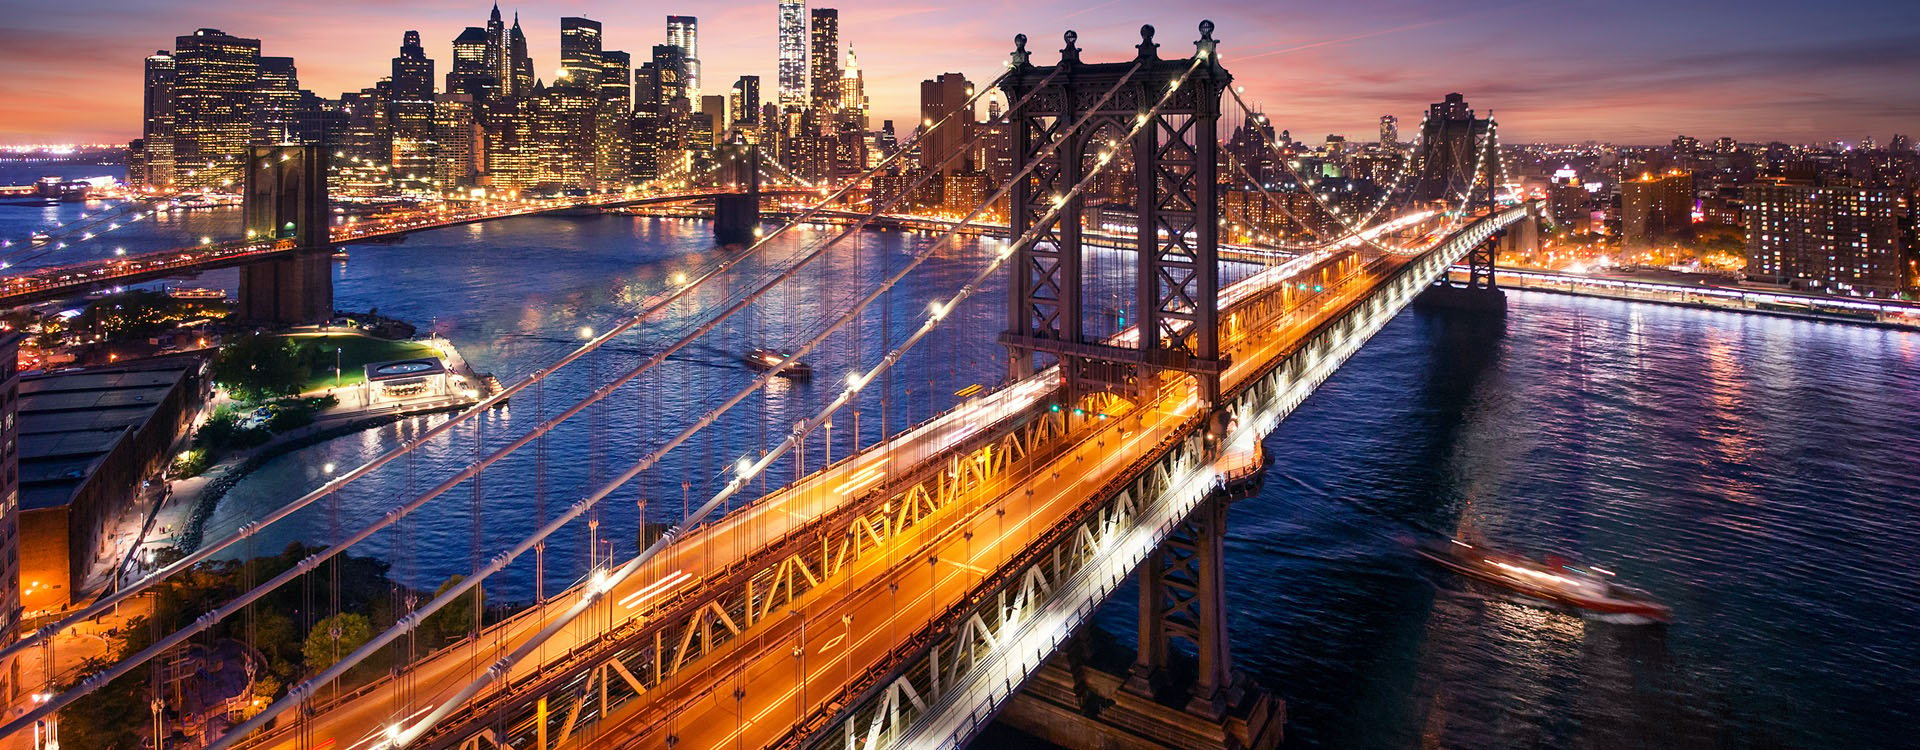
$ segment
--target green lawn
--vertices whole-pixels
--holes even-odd
[[[297,333],[285,335],[303,345],[317,345],[319,352],[311,377],[302,387],[302,393],[340,386],[353,386],[364,382],[364,365],[369,363],[442,356],[433,346],[413,341],[396,341],[349,333],[335,333],[319,334]],[[339,379],[335,378],[335,349],[341,353],[338,359],[340,368]]]

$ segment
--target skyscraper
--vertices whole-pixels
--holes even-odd
[[[721,95],[702,96],[700,112],[707,117],[708,130],[700,134],[706,140],[701,146],[709,149],[721,141],[728,129],[731,118],[728,113],[729,97]]]
[[[1380,145],[1389,146],[1394,146],[1398,144],[1397,116],[1391,115],[1383,115],[1380,119]]]
[[[484,101],[490,98],[499,84],[487,67],[488,36],[486,30],[480,27],[466,27],[453,42],[453,54],[451,68],[447,74],[445,87],[448,92],[466,94],[478,101]]]
[[[176,37],[175,54],[174,113],[176,182],[183,187],[233,187],[241,176],[240,167],[251,131],[253,100],[259,77],[260,40],[233,37],[216,29],[202,28],[191,35]]]
[[[623,51],[602,49],[601,54],[601,69],[599,79],[600,110],[597,117],[596,183],[603,189],[626,182],[631,171],[633,132],[633,104],[631,55]]]
[[[740,77],[735,83],[731,95],[733,100],[730,105],[736,123],[758,124],[760,101],[760,77],[748,75]]]
[[[484,50],[484,66],[496,86],[495,95],[501,97],[512,97],[511,89],[513,76],[511,52],[507,31],[496,1],[493,6],[485,29],[486,43]]]
[[[669,15],[667,19],[667,44],[680,48],[686,63],[688,77],[687,88],[690,101],[700,100],[702,90],[701,83],[701,68],[698,49],[698,23],[696,17]]]
[[[251,106],[251,122],[248,142],[252,144],[277,144],[297,141],[300,128],[302,98],[294,59],[289,57],[260,57],[257,79]]]
[[[816,8],[811,11],[809,62],[809,85],[811,93],[810,104],[822,116],[838,111],[840,102],[839,37],[839,18],[837,9],[825,8]]]
[[[953,113],[959,113],[951,121],[923,136],[921,143],[921,164],[923,169],[940,171],[944,176],[971,169],[964,157],[941,165],[948,155],[970,139],[974,125],[974,116],[967,103],[973,93],[972,85],[959,73],[942,73],[938,78],[922,81],[920,111],[923,129],[931,127]]]
[[[805,106],[807,102],[807,12],[805,0],[780,0],[778,6],[778,100],[782,110],[791,110]]]
[[[652,52],[652,72],[656,79],[657,90],[655,103],[663,107],[672,106],[677,100],[683,102],[686,109],[691,110],[694,104],[688,95],[687,86],[687,71],[684,58],[679,47],[672,45],[654,45]]]
[[[141,175],[130,175],[136,183],[152,189],[162,189],[175,183],[174,126],[174,90],[176,69],[174,57],[164,49],[145,59],[141,161],[143,166]]]
[[[406,31],[399,55],[391,60],[388,125],[391,129],[389,162],[394,185],[403,190],[433,192],[435,145],[434,61],[426,56],[417,31]]]
[[[398,56],[391,60],[391,77],[395,99],[432,100],[434,93],[434,60],[426,56],[418,31],[410,30],[405,32]]]
[[[475,96],[462,91],[449,91],[438,96],[434,104],[433,139],[434,144],[433,175],[438,187],[447,190],[474,187],[482,166],[479,148],[482,142]]]
[[[859,130],[863,132],[868,128],[869,102],[864,90],[864,79],[853,50],[850,45],[847,54],[847,65],[843,70],[839,85],[839,111],[851,117]]]
[[[600,22],[580,17],[561,17],[560,22],[560,56],[561,68],[552,85],[591,88],[597,88],[601,71],[602,27]]]
[[[516,97],[530,96],[533,92],[535,80],[526,38],[522,30],[516,12],[512,26],[507,32],[506,43],[507,54],[511,75],[511,86],[506,89],[506,95]]]

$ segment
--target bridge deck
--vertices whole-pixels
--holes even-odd
[[[793,607],[724,643],[643,696],[587,723],[571,739],[596,745],[618,739],[621,747],[663,747],[671,735],[679,747],[766,746],[790,740],[794,725],[818,726],[876,669],[884,670],[906,645],[1049,530],[1074,522],[1085,498],[1192,428],[1201,406],[1187,378],[1174,378],[1157,401],[1079,432],[1059,459],[997,478],[933,523],[919,525],[888,541],[884,554],[864,556],[811,591]],[[515,684],[578,663],[613,641],[609,636],[690,601],[689,594],[769,544],[842,507],[884,477],[905,475],[933,456],[977,437],[990,426],[1054,395],[1056,377],[1049,372],[993,392],[781,490],[678,541],[599,606],[560,632],[540,655],[517,668],[508,681]],[[1283,301],[1277,314],[1224,333],[1222,344],[1232,360],[1222,379],[1227,392],[1260,375],[1322,325],[1361,302],[1410,258],[1352,248],[1254,275],[1222,291],[1222,306],[1237,311],[1259,302]],[[371,741],[388,725],[409,720],[457,690],[495,659],[519,646],[578,594],[569,591],[490,630],[476,642],[450,648],[410,666],[404,704],[386,681],[321,711],[296,738],[291,731],[272,732],[247,746],[292,749],[330,740],[345,748]],[[1314,291],[1289,288],[1294,273],[1323,267],[1334,272]],[[440,734],[436,746],[465,739]],[[477,704],[499,697],[484,691]]]
[[[94,288],[135,283],[167,277],[272,260],[300,250],[289,242],[242,240],[39,268],[0,278],[0,309],[71,297]],[[359,222],[331,229],[330,240],[336,244],[380,240],[417,232],[487,221],[585,208],[609,208],[710,199],[731,192],[718,190],[699,190],[659,194],[611,194],[575,199],[482,204],[462,210],[434,209],[372,222]],[[807,191],[773,189],[761,191],[763,195],[812,194]]]

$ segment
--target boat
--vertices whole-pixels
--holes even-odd
[[[740,359],[755,371],[770,371],[782,361],[790,357],[790,353],[768,348],[760,347],[747,351]],[[792,362],[784,369],[778,372],[777,376],[795,379],[809,379],[812,373],[810,365],[797,360]]]
[[[331,255],[331,259],[343,261],[348,260],[350,257],[349,253],[343,248],[336,248]]]
[[[43,231],[37,231],[31,234],[30,241],[32,245],[43,245],[47,243],[51,240],[51,235]]]
[[[188,299],[217,300],[224,299],[226,295],[223,290],[206,288],[173,286],[166,288],[166,294],[170,297],[176,299]]]
[[[1481,547],[1456,539],[1428,540],[1413,544],[1417,553],[1439,566],[1470,579],[1518,593],[1529,598],[1597,614],[1638,616],[1661,622],[1671,621],[1671,610],[1644,592],[1613,583],[1611,572],[1595,566],[1581,566],[1551,557],[1545,562]]]

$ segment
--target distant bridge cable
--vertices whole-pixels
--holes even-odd
[[[130,585],[1,649],[0,658],[31,647],[152,587],[183,570],[251,537],[265,526],[282,519],[345,487],[349,483],[415,450],[432,438],[446,433],[456,425],[484,413],[517,392],[591,352],[692,293],[698,287],[739,265],[791,228],[801,224],[899,160],[915,144],[966,110],[1008,74],[1004,73],[968,101],[968,107],[959,108],[908,141],[896,153],[762,237],[737,256],[717,264],[636,315],[621,320],[604,333],[587,342],[550,367],[535,371],[514,385],[294,501]],[[304,559],[277,577],[239,596],[139,652],[86,679],[0,729],[0,736],[11,734],[56,711],[233,614],[274,589],[310,571],[352,545],[393,524],[417,508],[558,425],[631,381],[750,303],[750,298],[675,344],[555,418],[536,427],[500,451],[458,473],[422,497],[390,512],[345,542],[335,544]],[[761,288],[761,293],[831,247],[829,243],[813,249],[786,272]],[[225,747],[243,734],[238,727],[215,747]],[[285,698],[268,708],[273,715],[284,709]],[[251,731],[265,722],[249,722]]]
[[[708,500],[649,547],[587,588],[586,595],[520,646],[413,725],[399,732],[392,745],[399,747],[417,739],[491,683],[509,674],[511,669],[618,586],[679,537],[691,530],[770,465],[776,454],[769,454],[741,469],[723,491]],[[984,211],[1040,164],[1036,157],[1022,171],[921,252],[827,328],[816,335],[717,408],[568,511],[574,517],[650,467],[665,454],[776,377],[785,368],[853,320]],[[829,414],[845,405],[871,378],[893,364],[905,350],[923,339],[952,307],[967,296],[1011,254],[1011,244],[926,323],[866,375],[855,377],[824,413]],[[569,517],[561,517],[524,542],[515,551],[498,556],[488,570],[457,585],[421,609],[428,612],[458,597],[474,580],[504,568],[507,561],[560,528]],[[1078,120],[1047,147],[1043,154],[1059,149],[1139,70],[1138,62]],[[1028,243],[1103,170],[1111,157],[1103,157],[1094,171],[1019,240]],[[1202,62],[1198,60],[1161,98],[1146,118],[1136,118],[1135,133]],[[363,658],[375,649],[371,642],[350,658]],[[776,450],[789,450],[797,436],[790,434]],[[217,743],[210,750],[221,750],[226,745]]]

